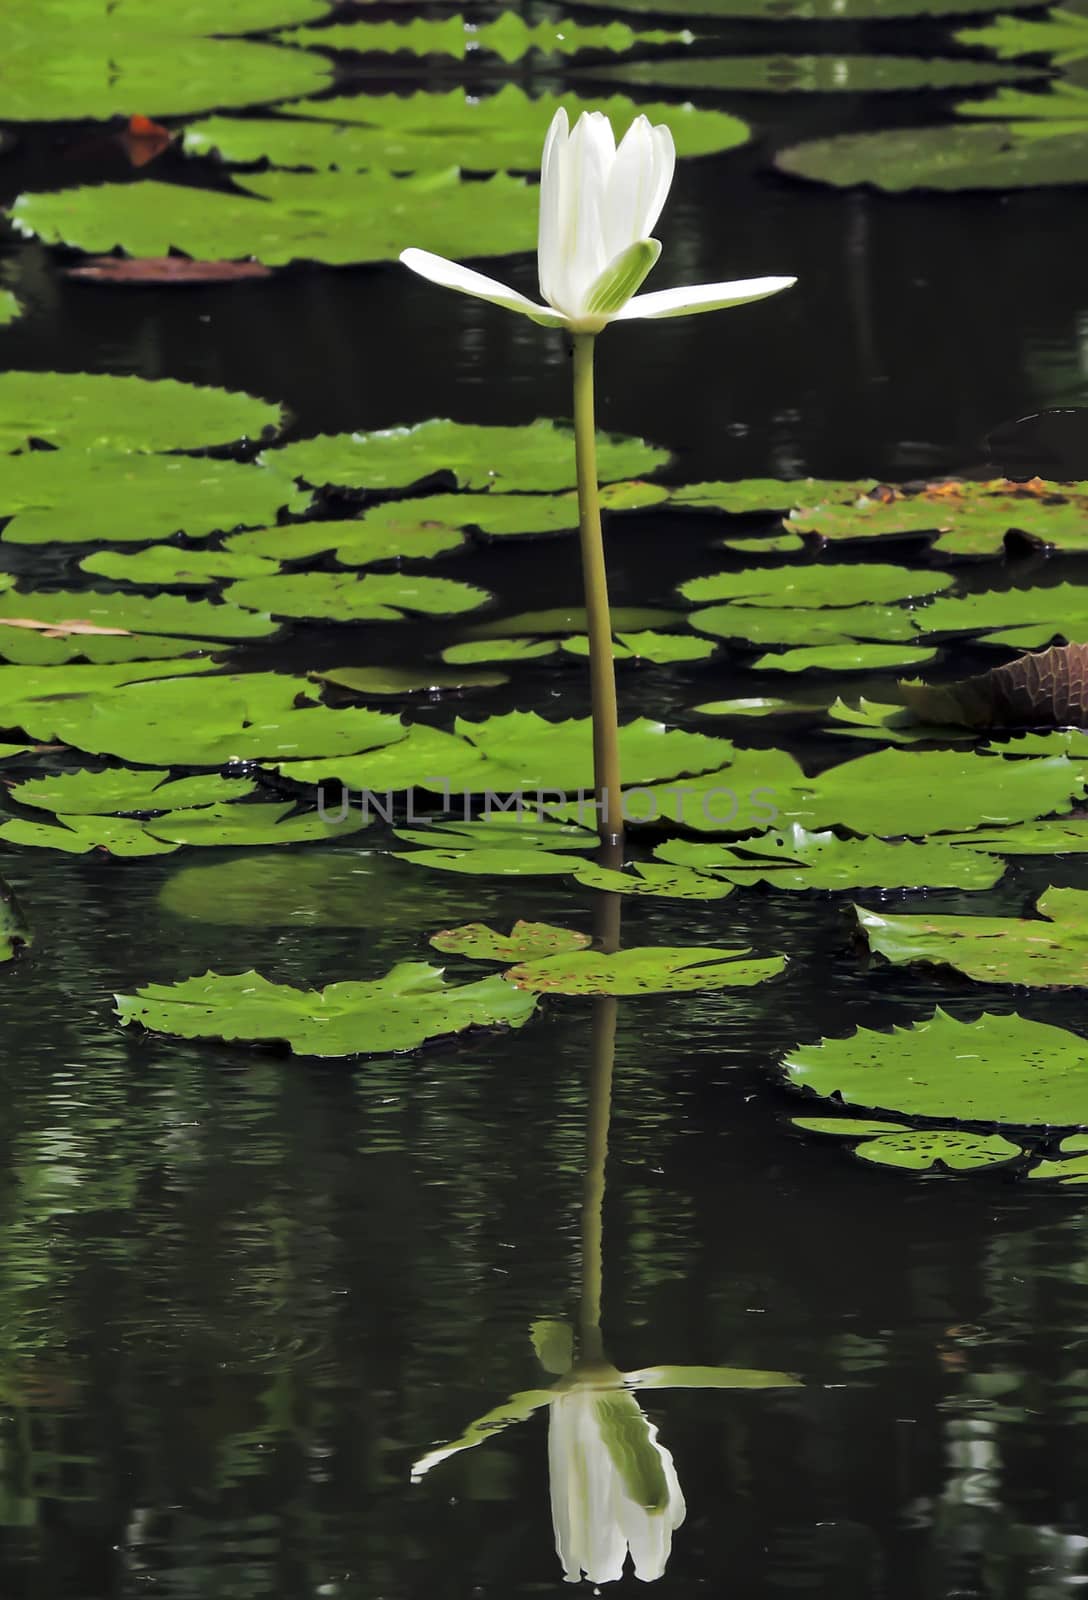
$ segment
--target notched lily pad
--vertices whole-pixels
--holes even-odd
[[[272,435],[282,422],[281,408],[248,395],[166,379],[150,380],[130,375],[18,371],[0,373],[0,451],[24,449],[32,439],[50,444],[143,451],[193,450]]]
[[[586,862],[573,872],[574,880],[583,886],[606,892],[684,900],[719,900],[733,892],[732,885],[693,871],[684,866],[675,866],[657,862],[635,862],[631,872],[607,868],[592,862]]]
[[[737,844],[708,844],[681,839],[667,841],[655,848],[655,857],[738,884],[761,883],[782,891],[837,890],[861,887],[986,889],[998,881],[1005,870],[1001,861],[980,851],[956,849],[940,842],[917,843],[870,838],[841,840],[830,831],[814,833],[796,825],[787,829],[748,838]]]
[[[430,944],[444,954],[459,954],[475,959],[502,962],[519,961],[584,949],[592,943],[590,935],[544,923],[535,923],[518,919],[509,935],[500,934],[479,922],[439,932],[431,937]]]
[[[513,987],[537,993],[634,995],[646,993],[681,992],[755,985],[784,971],[785,957],[753,958],[749,949],[725,949],[713,947],[661,947],[623,950],[612,954],[589,950],[518,964],[503,975]]]
[[[496,976],[466,985],[451,985],[444,981],[442,969],[422,962],[401,962],[379,980],[334,983],[319,991],[273,983],[254,971],[232,976],[211,972],[170,985],[148,984],[132,995],[116,995],[117,1013],[124,1024],[138,1023],[149,1030],[184,1038],[287,1045],[295,1054],[332,1057],[398,1053],[418,1048],[434,1038],[459,1033],[471,1027],[523,1026],[536,1006],[535,996],[520,993]]]
[[[354,573],[320,572],[284,573],[236,581],[225,587],[224,600],[233,606],[281,617],[319,619],[343,622],[368,620],[397,621],[406,614],[457,615],[480,607],[491,597],[486,591],[457,580],[401,572],[375,573],[360,577]]]

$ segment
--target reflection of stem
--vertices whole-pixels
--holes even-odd
[[[603,841],[618,840],[622,835],[622,809],[618,739],[618,716],[606,566],[601,525],[597,474],[593,368],[594,334],[576,333],[573,338],[575,448],[582,562],[586,604],[591,683],[595,794],[598,810],[598,827]]]
[[[587,1126],[586,1165],[583,1189],[582,1224],[582,1290],[580,1320],[582,1361],[599,1361],[604,1358],[600,1325],[603,1264],[603,1208],[618,1004],[616,997],[602,995],[594,1001]]]

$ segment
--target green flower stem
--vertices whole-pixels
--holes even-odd
[[[618,1003],[615,997],[602,996],[594,1000],[586,1150],[586,1167],[583,1188],[582,1225],[582,1288],[580,1314],[580,1356],[583,1361],[599,1361],[604,1358],[600,1324],[603,1269],[603,1211]]]
[[[599,833],[606,844],[622,839],[622,806],[618,738],[618,716],[606,566],[601,525],[597,473],[593,366],[594,334],[574,333],[573,337],[574,421],[581,550],[587,618],[591,683],[595,790]]]

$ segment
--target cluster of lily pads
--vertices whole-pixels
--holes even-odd
[[[992,889],[1015,857],[1088,852],[1088,737],[1074,730],[1020,733],[1003,726],[1010,697],[990,685],[919,687],[879,701],[827,695],[851,671],[931,662],[944,639],[974,636],[1010,657],[1056,638],[1083,640],[1088,614],[1076,585],[1013,586],[1006,567],[993,588],[959,592],[965,557],[1002,549],[1008,536],[1077,549],[1079,486],[762,482],[668,485],[666,453],[640,440],[601,436],[600,461],[612,541],[648,518],[683,517],[720,541],[722,571],[682,582],[670,605],[615,616],[625,672],[680,674],[802,671],[809,700],[690,697],[692,727],[631,718],[619,735],[632,847],[627,862],[602,865],[584,797],[593,779],[590,721],[520,711],[450,714],[445,696],[484,693],[506,674],[559,672],[585,648],[577,611],[478,619],[493,597],[456,576],[459,553],[503,540],[573,535],[572,452],[560,426],[472,427],[446,422],[280,443],[280,408],[246,395],[104,375],[7,373],[0,381],[0,647],[7,796],[0,837],[7,849],[133,857],[211,849],[330,844],[365,863],[382,852],[405,896],[416,874],[569,881],[572,891],[708,904],[739,894]],[[523,1026],[546,997],[716,991],[783,980],[787,961],[778,951],[684,944],[599,951],[577,930],[520,923],[509,936],[474,924],[431,940],[445,957],[502,964],[495,975],[455,982],[428,961],[405,961],[381,977],[305,990],[250,974],[204,974],[118,998],[121,1019],[184,1037],[286,1042],[300,1053],[353,1056],[410,1049],[474,1026]],[[826,1040],[784,1058],[784,1081],[880,1117],[799,1118],[798,1127],[857,1139],[861,1158],[894,1166],[961,1170],[1042,1155],[1032,1174],[1083,1182],[1085,1041],[1061,1029],[1005,1014],[962,1024],[940,1014],[903,1032]],[[857,905],[856,934],[879,962],[935,965],[989,986],[1082,987],[1088,894],[1051,888],[1024,917],[897,914]],[[288,673],[246,657],[311,618],[374,629],[429,618],[430,661]],[[878,748],[810,772],[787,749],[739,742],[719,731],[783,716]],[[1033,656],[1027,719],[1057,722],[1059,661],[1079,683],[1082,667],[1060,650]],[[912,564],[843,559],[840,545],[892,535],[912,541]],[[177,899],[228,894],[229,872],[178,874]],[[8,958],[32,938],[23,910],[6,900],[0,928]],[[941,1063],[928,1097],[910,1066],[914,1049]],[[519,797],[517,810],[493,811],[494,796]]]

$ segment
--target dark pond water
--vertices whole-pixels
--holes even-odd
[[[41,1600],[454,1597],[559,1594],[541,1413],[409,1484],[412,1461],[539,1377],[528,1331],[536,1319],[577,1320],[582,1279],[582,1181],[590,1069],[606,1070],[591,1000],[551,1003],[529,1029],[358,1066],[120,1033],[110,997],[143,981],[246,965],[299,984],[373,975],[420,952],[434,927],[526,916],[590,928],[592,906],[549,880],[460,879],[391,862],[365,845],[231,855],[192,851],[150,862],[13,853],[4,867],[36,923],[34,956],[4,969],[0,1213],[0,1594]],[[1088,1580],[1088,1215],[1084,1194],[992,1176],[915,1178],[870,1168],[788,1127],[795,1101],[773,1081],[774,1061],[796,1041],[928,1016],[937,1002],[959,1017],[1009,1010],[1083,1029],[1082,1002],[863,967],[851,942],[846,897],[746,891],[719,905],[644,901],[624,909],[628,942],[749,944],[791,956],[788,974],[762,990],[619,1002],[603,1228],[602,1323],[607,1354],[623,1371],[661,1364],[750,1366],[800,1374],[804,1387],[756,1392],[675,1389],[641,1397],[672,1454],[688,1506],[660,1594],[1056,1600]],[[729,315],[610,331],[599,347],[601,423],[669,445],[683,478],[984,472],[987,429],[1027,410],[1084,402],[1088,388],[1088,213],[1079,194],[893,199],[800,186],[767,171],[774,146],[884,118],[930,120],[946,101],[732,96],[720,101],[756,126],[752,148],[680,166],[656,285],[790,271],[801,281],[788,297]],[[128,372],[214,383],[287,401],[297,435],[449,417],[500,422],[570,414],[563,340],[417,281],[398,268],[288,271],[268,282],[173,293],[77,285],[44,250],[7,239],[2,255],[31,311],[2,337],[8,366]],[[713,524],[659,521],[610,550],[617,600],[666,604],[677,580],[719,567]],[[577,601],[579,578],[570,545],[517,545],[468,557],[458,575],[486,583],[507,611]],[[623,709],[705,728],[684,707],[728,695],[782,689],[730,664],[624,675]],[[295,666],[418,658],[440,635],[408,626],[299,630],[252,657]],[[3,193],[125,174],[120,157],[78,154],[93,129],[27,128],[0,175]],[[535,666],[481,705],[569,715],[587,709],[581,669]],[[1014,866],[972,909],[1016,913],[1047,883],[1086,884],[1076,864]],[[794,727],[789,747],[814,764],[844,753]],[[941,48],[942,29],[926,23],[909,47]],[[526,259],[509,276],[531,292],[535,270]],[[155,176],[180,177],[180,158],[166,157]]]

